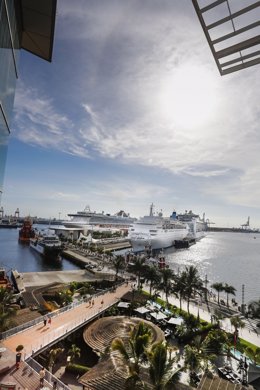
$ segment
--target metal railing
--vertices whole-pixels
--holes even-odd
[[[57,389],[62,390],[71,390],[71,388],[65,384],[52,374],[52,373],[45,369],[45,375],[44,379],[49,385],[53,386],[53,384],[56,380],[57,385]],[[39,373],[42,368],[42,366],[36,361],[32,358],[28,358],[26,361],[29,367],[39,374]]]
[[[48,312],[48,317],[52,318],[57,316],[67,311],[74,309],[74,308],[86,303],[86,302],[90,302],[90,300],[94,299],[101,295],[114,291],[114,287],[107,289],[99,292],[90,297],[86,298],[82,298],[78,301],[70,304],[66,306],[49,313]],[[20,325],[16,327],[6,331],[0,333],[0,340],[4,340],[13,335],[21,332],[27,330],[27,329],[36,325],[43,322],[43,316],[42,316],[35,319]],[[124,282],[120,283],[116,286],[116,287],[120,286],[124,284]]]

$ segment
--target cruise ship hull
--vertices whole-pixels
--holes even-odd
[[[133,251],[136,252],[144,251],[148,248],[152,250],[158,250],[163,249],[174,246],[175,240],[182,240],[186,237],[188,232],[187,229],[178,229],[178,231],[162,232],[156,236],[151,236],[150,234],[140,233],[135,233],[130,236],[130,242],[132,246]]]
[[[30,248],[31,248],[42,256],[42,257],[50,259],[57,259],[61,253],[62,251],[62,247],[61,242],[53,243],[48,243],[44,242],[44,239],[38,238],[34,238],[30,240]]]

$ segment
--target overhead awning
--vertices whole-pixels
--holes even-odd
[[[145,314],[151,311],[151,310],[143,306],[144,307],[140,307],[134,310],[134,311],[139,313],[140,314]]]
[[[174,317],[170,318],[167,322],[168,324],[177,325],[181,325],[183,322],[184,321],[183,318],[175,318]]]
[[[21,48],[48,61],[51,61],[52,57],[54,34],[57,0],[20,0],[20,6],[22,30],[21,43]]]
[[[157,321],[163,320],[167,318],[167,316],[160,312],[156,313],[158,312],[152,312],[154,313],[150,313],[151,317],[152,317],[157,320],[159,320]]]
[[[128,308],[130,304],[129,302],[119,302],[117,306],[120,308]]]

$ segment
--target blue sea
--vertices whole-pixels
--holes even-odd
[[[166,259],[172,269],[176,272],[180,271],[187,265],[193,265],[197,267],[203,280],[207,276],[208,281],[209,279],[208,287],[215,282],[220,282],[229,284],[236,288],[236,300],[241,303],[242,299],[242,285],[244,285],[245,299],[245,304],[254,299],[260,299],[260,234],[242,233],[237,233],[211,232],[197,243],[189,248],[176,250],[172,248],[165,250]],[[20,272],[33,272],[57,270],[67,270],[78,269],[79,267],[71,262],[64,259],[54,262],[47,262],[27,245],[18,243],[18,229],[0,229],[0,266],[4,267],[7,271],[11,269],[16,269]]]

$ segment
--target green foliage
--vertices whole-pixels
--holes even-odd
[[[76,344],[72,344],[70,349],[69,349],[68,353],[71,357],[71,362],[75,362],[74,361],[76,357],[80,357],[81,355],[81,350]]]
[[[70,363],[70,364],[67,365],[65,369],[67,373],[68,372],[77,375],[83,375],[85,373],[89,371],[89,367],[83,365],[75,364]]]
[[[174,385],[177,383],[180,378],[180,369],[174,370],[173,365],[176,359],[171,358],[171,354],[169,348],[166,343],[162,342],[153,345],[151,349],[147,353],[148,357],[150,378],[155,390],[174,389]]]
[[[0,332],[10,329],[11,327],[15,325],[13,321],[13,318],[16,314],[16,309],[13,307],[11,305],[13,297],[13,293],[7,290],[6,288],[0,287]]]
[[[208,334],[205,339],[205,345],[208,350],[217,355],[218,355],[223,352],[224,347],[228,342],[228,337],[226,333],[222,330],[218,329],[212,329]]]

